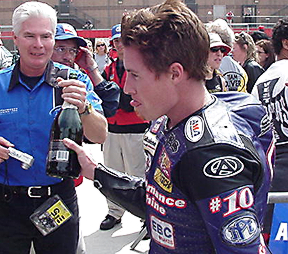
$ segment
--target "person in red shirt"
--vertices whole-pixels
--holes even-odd
[[[121,25],[118,24],[112,27],[112,35],[111,39],[116,50],[118,57],[111,64],[107,66],[102,74],[106,80],[116,82],[121,89],[120,96],[119,106],[114,116],[107,118],[108,122],[108,135],[103,147],[104,162],[108,167],[117,168],[119,171],[128,173],[129,175],[140,176],[145,176],[145,157],[143,145],[143,135],[145,131],[149,126],[149,122],[142,119],[138,116],[130,104],[131,96],[123,93],[123,91],[126,80],[127,73],[124,68],[123,61],[123,46],[121,40]],[[104,230],[108,230],[120,223],[125,210],[108,200],[107,201],[109,210],[107,215],[100,225],[100,229]]]

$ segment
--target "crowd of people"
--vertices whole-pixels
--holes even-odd
[[[55,253],[85,253],[85,245],[79,229],[79,214],[75,187],[81,183],[83,177],[92,180],[96,188],[107,198],[108,214],[99,226],[101,230],[109,230],[121,222],[121,218],[126,210],[138,217],[147,229],[151,254],[166,253],[270,253],[269,242],[274,205],[267,206],[268,192],[287,191],[286,184],[287,178],[285,170],[288,146],[287,115],[288,108],[286,66],[288,62],[288,20],[282,19],[275,24],[271,38],[263,32],[251,34],[244,32],[234,33],[225,20],[218,19],[205,25],[181,0],[166,0],[162,4],[125,13],[120,23],[112,26],[109,46],[105,38],[96,38],[94,45],[89,39],[78,36],[75,28],[69,23],[57,23],[56,11],[47,4],[35,1],[24,2],[14,10],[12,20],[14,39],[20,57],[13,63],[10,53],[1,57],[0,86],[2,97],[0,106],[0,253],[11,254],[29,253],[32,241],[36,254],[44,254],[51,250]],[[45,166],[51,125],[55,117],[51,112],[65,101],[77,106],[84,130],[83,142],[103,144],[104,165],[94,161],[83,147],[68,139],[61,141],[70,149],[76,152],[82,169],[80,178],[75,180],[54,178],[46,175]],[[47,236],[40,233],[30,219],[35,210],[57,194],[72,213],[73,217]],[[9,156],[9,147],[13,147],[32,155],[35,161],[31,168],[23,170],[19,161]],[[69,79],[69,72],[74,72],[78,79]]]

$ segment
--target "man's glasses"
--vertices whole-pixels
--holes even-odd
[[[214,48],[210,48],[210,51],[214,53],[218,52],[220,49],[221,53],[225,53],[226,51],[227,50],[223,47],[212,47]]]
[[[105,44],[99,44],[95,47],[105,46]]]
[[[74,56],[76,56],[78,53],[79,52],[78,49],[73,48],[69,47],[65,47],[61,46],[62,47],[55,47],[54,49],[57,53],[62,54],[67,54],[65,53],[70,52],[68,53]]]

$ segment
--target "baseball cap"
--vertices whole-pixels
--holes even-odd
[[[210,49],[216,47],[222,47],[226,49],[226,52],[223,54],[226,55],[231,51],[231,49],[228,45],[223,42],[222,42],[221,38],[218,34],[214,33],[209,33],[210,45]]]
[[[85,40],[85,39],[77,35],[77,33],[73,26],[69,24],[65,23],[58,23],[56,29],[55,40],[61,40],[76,39],[78,47],[79,46],[87,47],[87,44]]]
[[[111,40],[113,40],[117,38],[120,38],[121,36],[121,24],[117,24],[113,26],[112,29],[112,35]]]

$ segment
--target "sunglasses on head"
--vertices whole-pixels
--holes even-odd
[[[242,31],[239,35],[239,37],[241,37],[243,41],[244,44],[248,44],[248,42],[244,33]]]
[[[220,49],[221,53],[225,53],[226,51],[227,50],[223,47],[212,47],[214,48],[210,48],[210,51],[214,53],[218,52]]]
[[[98,44],[97,47],[104,46],[105,46],[104,42],[103,44]]]

